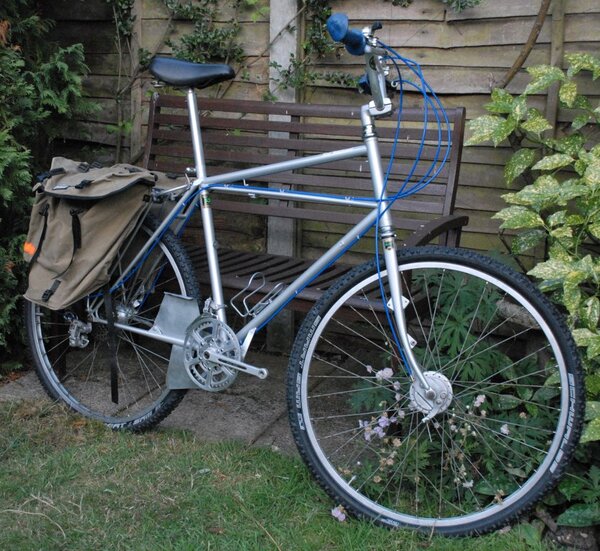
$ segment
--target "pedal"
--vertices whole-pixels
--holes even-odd
[[[250,299],[261,291],[267,284],[265,276],[260,272],[255,272],[250,278],[246,286],[234,296],[230,300],[230,305],[241,318],[254,317],[272,302],[275,298],[286,286],[281,282],[277,284],[261,299],[251,306]],[[235,303],[241,299],[241,306]],[[257,284],[256,288],[252,288],[255,281]]]

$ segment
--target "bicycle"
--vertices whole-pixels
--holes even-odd
[[[100,293],[90,295],[67,310],[55,312],[30,303],[25,313],[28,337],[38,376],[47,392],[80,413],[118,429],[141,431],[156,425],[175,408],[189,388],[218,392],[230,386],[241,372],[264,379],[268,371],[244,361],[254,336],[309,282],[373,227],[381,245],[372,261],[354,268],[333,285],[308,313],[297,334],[288,366],[287,386],[290,423],[299,452],[315,477],[338,504],[358,516],[391,527],[404,526],[451,535],[487,532],[510,521],[534,505],[556,483],[573,454],[581,430],[584,404],[582,371],[574,341],[558,312],[528,279],[499,262],[470,251],[432,246],[397,251],[392,218],[386,207],[399,197],[419,190],[443,163],[444,152],[418,182],[406,181],[397,192],[389,190],[379,154],[374,121],[393,112],[385,74],[393,54],[376,39],[377,24],[362,31],[349,30],[347,16],[337,14],[328,23],[329,32],[354,55],[365,55],[368,79],[361,84],[374,98],[361,108],[364,145],[211,177],[207,176],[203,156],[195,90],[233,77],[227,65],[203,65],[156,57],[150,68],[157,79],[186,89],[195,159],[192,180],[176,190],[154,191],[154,196],[178,194],[176,205],[161,223],[150,217],[118,255],[112,273],[109,307]],[[273,292],[242,313],[250,319],[236,332],[228,324],[220,279],[210,198],[213,193],[327,203],[368,209],[366,216],[290,286]],[[247,185],[255,177],[367,155],[374,188],[373,199],[319,195]],[[211,295],[200,312],[200,293],[189,258],[170,226],[180,230],[194,207],[200,205],[211,278]],[[110,394],[110,362],[117,356],[119,399]],[[113,317],[117,346],[111,355],[109,317]],[[438,109],[432,95],[423,94],[427,106]],[[407,63],[426,89],[419,68]],[[443,127],[443,111],[437,111],[438,130]]]

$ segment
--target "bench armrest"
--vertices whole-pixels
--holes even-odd
[[[452,247],[459,247],[460,237],[462,227],[468,224],[469,216],[459,215],[448,215],[423,224],[410,236],[400,245],[403,247],[410,247],[421,246],[429,243],[434,239],[445,233],[446,236],[442,244]]]

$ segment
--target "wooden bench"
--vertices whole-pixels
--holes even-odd
[[[209,175],[325,152],[361,144],[360,107],[279,103],[200,98],[202,136]],[[217,226],[232,238],[220,248],[219,254],[224,290],[229,298],[245,288],[253,273],[262,272],[268,284],[255,296],[267,292],[280,282],[289,283],[304,270],[318,251],[312,244],[299,253],[293,249],[287,255],[273,254],[272,247],[261,246],[259,251],[252,250],[252,241],[242,251],[236,246],[235,229],[242,216],[268,218],[271,232],[282,236],[287,242],[294,239],[290,226],[296,226],[297,243],[312,242],[316,231],[322,241],[337,241],[349,224],[354,224],[367,212],[347,207],[280,201],[237,200],[216,195],[212,203],[216,211]],[[467,217],[453,214],[460,165],[465,113],[464,108],[449,109],[452,149],[448,161],[434,181],[418,194],[395,202],[392,208],[394,222],[405,246],[423,245],[432,241],[450,246],[458,246],[461,229],[468,221]],[[143,164],[149,169],[182,174],[186,167],[193,165],[185,97],[154,94],[150,107],[148,133]],[[248,184],[349,196],[373,196],[367,158],[331,163],[317,167],[258,178]],[[390,194],[395,192],[411,169],[423,131],[423,111],[406,108],[402,115],[402,129],[388,185]],[[327,269],[290,304],[294,309],[306,311],[330,284],[352,266],[340,263]],[[396,124],[396,116],[376,123],[385,170],[391,153]],[[414,176],[417,180],[426,172],[436,152],[438,135],[431,115],[426,144]],[[205,253],[196,245],[191,254],[201,285],[209,284]],[[199,220],[191,224],[192,233],[202,231]],[[364,238],[368,250],[373,251],[373,239]],[[256,239],[264,245],[265,239],[262,235]],[[273,222],[290,220],[278,226]],[[360,254],[349,257],[359,261]]]

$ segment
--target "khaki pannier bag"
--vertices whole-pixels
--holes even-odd
[[[100,288],[109,281],[109,271],[120,247],[135,228],[150,205],[150,190],[156,179],[153,173],[127,164],[119,164],[105,168],[59,157],[52,160],[51,170],[40,177],[40,182],[33,188],[37,191],[24,251],[25,260],[30,263],[29,284],[25,296],[28,300],[54,310],[63,309]]]

